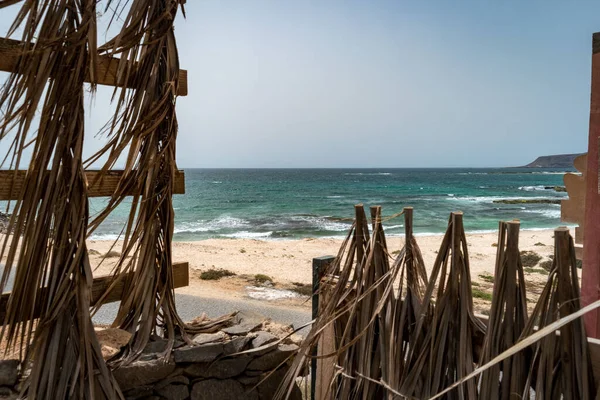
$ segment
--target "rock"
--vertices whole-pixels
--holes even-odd
[[[223,353],[224,347],[222,343],[213,343],[215,344],[210,344],[198,346],[187,346],[176,349],[173,352],[174,358],[176,363],[206,362],[210,362],[214,360]]]
[[[236,353],[243,351],[245,347],[253,338],[246,336],[241,336],[231,340],[230,342],[225,343],[224,348],[224,355],[228,355]]]
[[[222,329],[224,330],[222,331],[230,335],[244,335],[257,329],[262,326],[263,322],[267,320],[263,315],[254,312],[248,311],[239,311],[234,318],[234,325],[230,327]]]
[[[140,387],[137,387],[124,392],[126,399],[131,400],[135,400],[143,398],[145,398],[152,395],[154,391],[152,387],[148,386],[144,386]]]
[[[244,372],[245,369],[251,359],[250,357],[238,357],[219,360],[212,363],[200,363],[191,365],[184,370],[185,374],[192,377],[199,377],[210,378],[227,379],[239,375]]]
[[[258,332],[257,336],[252,340],[252,348],[257,348],[270,343],[274,342],[278,340],[278,337],[268,332],[266,332],[260,331],[262,332]]]
[[[115,328],[109,328],[97,331],[96,330],[96,335],[101,346],[102,355],[105,360],[110,358],[119,353],[120,349],[128,343],[131,337],[131,333],[121,329]]]
[[[178,384],[189,385],[189,379],[183,375],[177,374],[176,375],[177,371],[175,373],[168,377],[162,380],[154,385],[154,388],[158,390],[170,384]],[[184,371],[179,370],[179,374],[180,373]]]
[[[166,351],[168,343],[167,339],[157,337],[153,340],[149,341],[148,343],[142,352],[142,354],[163,353]],[[181,347],[185,343],[179,340],[175,340],[173,346],[174,349]]]
[[[207,379],[194,384],[191,394],[191,400],[238,400],[242,399],[247,400],[253,400],[257,399],[256,394],[246,393],[242,385],[238,382],[234,380],[227,380]]]
[[[8,360],[0,360],[0,386],[15,386],[17,382],[18,378],[19,360],[10,359]]]
[[[277,367],[293,353],[298,350],[298,346],[291,344],[280,344],[275,350],[261,356],[255,359],[248,365],[248,369],[251,370],[269,371]]]
[[[173,373],[176,367],[175,363],[171,360],[150,360],[148,361],[137,361],[129,365],[118,368],[113,371],[113,374],[119,385],[121,390],[125,391],[135,387],[146,386],[159,381],[167,377]]]
[[[156,393],[162,397],[168,400],[185,400],[189,395],[189,389],[187,385],[175,384],[170,384],[160,389],[156,390]]]
[[[258,385],[256,389],[261,400],[265,399],[272,399],[284,378],[284,377],[288,370],[288,368],[280,368],[272,373],[268,373],[261,376],[261,380],[266,379]],[[302,394],[300,390],[295,384],[288,399],[295,400],[302,400]]]
[[[0,399],[4,400],[6,399],[10,399],[10,400],[14,399],[16,400],[18,396],[17,397],[18,393],[14,391],[11,387],[4,386],[0,386]]]
[[[225,335],[224,333],[219,331],[220,332],[212,333],[201,333],[195,336],[194,335],[193,342],[198,345],[199,345],[216,342],[219,341],[223,341]]]
[[[229,327],[223,329],[223,333],[224,332],[230,335],[245,335],[259,328],[262,324],[262,322],[244,322],[239,324]]]
[[[252,376],[243,375],[235,379],[243,385],[256,385],[261,379],[260,375]]]

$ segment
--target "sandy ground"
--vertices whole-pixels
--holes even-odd
[[[190,287],[178,289],[177,293],[228,298],[245,298],[248,285],[253,285],[253,275],[264,274],[272,278],[277,288],[290,288],[295,283],[311,284],[312,278],[312,258],[337,254],[341,243],[340,239],[317,239],[308,238],[297,240],[276,240],[268,241],[248,239],[214,239],[192,242],[173,242],[174,261],[188,261],[190,266]],[[467,234],[468,247],[473,287],[487,294],[492,291],[496,252],[497,233],[486,233],[484,234]],[[553,230],[533,231],[522,230],[520,236],[520,249],[534,251],[542,257],[541,261],[548,260],[553,253]],[[442,239],[442,235],[417,237],[428,271],[432,266]],[[546,279],[546,274],[540,267],[525,269],[530,299],[535,301]],[[93,255],[91,259],[93,265],[97,265],[109,251],[113,243],[109,241],[99,241],[89,240],[88,245]],[[200,272],[215,268],[233,271],[237,276],[214,281],[203,281],[200,277]],[[118,257],[106,258],[95,274],[99,275],[107,273]],[[403,238],[388,238],[388,247],[391,253],[400,250],[403,244]],[[490,303],[482,297],[475,296],[476,310],[484,312]],[[311,307],[305,299],[297,299],[282,302],[282,305]],[[120,251],[118,243],[113,250]]]

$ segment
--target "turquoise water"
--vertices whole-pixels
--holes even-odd
[[[186,169],[186,194],[174,196],[174,205],[176,216],[174,240],[199,240],[209,238],[243,238],[272,239],[314,237],[342,237],[349,228],[354,204],[382,205],[384,216],[396,214],[406,206],[415,207],[414,228],[417,233],[442,233],[445,229],[449,213],[458,210],[465,212],[464,223],[467,231],[495,231],[499,220],[521,219],[523,229],[553,228],[560,225],[560,206],[552,204],[497,204],[493,200],[533,198],[564,199],[567,195],[544,187],[563,184],[563,171],[547,169],[255,169]],[[122,229],[127,211],[127,207],[120,207],[94,234],[95,238],[115,238]],[[396,235],[403,233],[402,217],[388,221],[385,225],[387,234]],[[100,209],[103,200],[93,199],[91,206],[92,212]]]

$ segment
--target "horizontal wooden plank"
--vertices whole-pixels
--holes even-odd
[[[177,288],[189,286],[189,262],[181,262],[179,263],[173,263],[173,273],[174,287]],[[94,278],[92,288],[92,298],[91,305],[93,306],[97,304],[101,296],[109,287],[112,277],[110,276],[101,276],[103,277]],[[120,301],[123,292],[125,279],[122,279],[109,293],[102,303],[105,304],[113,302]],[[10,292],[1,294],[0,299],[0,325],[4,319],[6,311],[6,306],[10,296]],[[45,288],[41,290],[40,296],[44,296]],[[39,310],[36,310],[35,315],[36,319],[39,315]]]
[[[98,197],[111,196],[115,191],[123,173],[123,170],[113,170],[107,172],[98,181],[96,179],[100,171],[86,171],[87,182],[93,185],[88,188],[88,197]],[[0,170],[0,200],[15,200],[20,192],[25,178],[26,170]],[[185,174],[183,170],[176,171],[173,194],[185,194]]]
[[[117,74],[119,59],[107,56],[99,56],[97,68],[98,73],[97,80],[97,84],[122,87],[127,85],[117,80]],[[16,40],[5,38],[0,38],[0,71],[13,72],[17,69],[18,58],[21,42]],[[177,93],[178,96],[187,96],[188,90],[187,86],[188,82],[186,70],[179,70],[179,85]],[[85,80],[89,82],[89,77]]]

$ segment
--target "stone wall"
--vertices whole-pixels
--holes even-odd
[[[252,315],[241,313],[235,316],[233,324],[214,333],[202,333],[195,336],[191,345],[176,341],[174,350],[166,360],[161,356],[166,348],[166,341],[157,337],[152,339],[139,359],[132,364],[115,369],[113,373],[127,400],[145,399],[150,400],[232,400],[237,399],[260,400],[271,400],[289,367],[289,356],[294,354],[298,347],[296,343],[299,338],[294,336],[284,340],[280,340],[287,332],[279,326],[270,324],[262,318]],[[18,361],[10,360],[0,361],[0,400],[2,396],[2,389],[9,399],[16,393]],[[301,400],[302,396],[299,388],[295,387],[290,399]],[[249,350],[246,354],[235,354]]]

